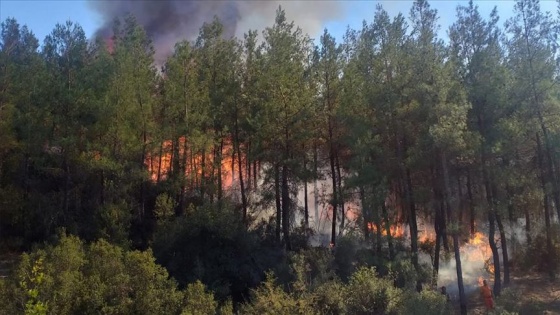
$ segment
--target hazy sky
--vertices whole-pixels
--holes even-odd
[[[84,29],[89,38],[103,22],[102,17],[94,10],[88,1],[80,0],[61,0],[57,1],[39,0],[0,0],[0,20],[4,21],[7,17],[15,17],[20,24],[26,24],[35,34],[39,39],[41,43],[47,34],[51,32],[57,22],[61,23],[69,19],[79,23]],[[322,28],[326,27],[339,40],[349,24],[353,28],[360,28],[363,20],[371,21],[374,13],[376,4],[381,3],[386,10],[392,15],[402,12],[407,16],[413,1],[398,0],[388,1],[347,0],[338,2],[339,12],[333,13],[331,17],[319,23],[322,24],[321,30],[314,26],[312,37],[318,37],[322,32]],[[429,4],[438,10],[441,28],[440,35],[445,36],[447,28],[455,20],[455,8],[460,3],[467,5],[467,1],[433,0]],[[481,14],[487,17],[494,6],[497,6],[502,23],[512,15],[514,2],[509,0],[493,1],[483,0],[474,2],[480,7]],[[552,0],[541,0],[541,8],[545,11],[556,12],[556,2]],[[296,19],[305,19],[305,14],[298,12],[290,16],[290,11],[286,10],[288,20],[295,19],[296,24],[305,22]],[[309,3],[322,4],[315,0],[308,0],[307,8],[311,7]],[[252,1],[258,0],[246,0],[250,6]],[[267,22],[271,24],[273,20]]]

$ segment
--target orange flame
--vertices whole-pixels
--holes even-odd
[[[192,176],[199,178],[202,176],[202,171],[204,168],[205,174],[209,174],[213,170],[214,154],[211,152],[205,154],[204,165],[203,164],[203,155],[200,153],[194,153],[188,147],[187,139],[183,136],[178,139],[175,144],[179,148],[174,148],[174,143],[170,140],[165,140],[161,145],[159,154],[154,154],[148,155],[145,161],[151,180],[155,182],[166,180],[173,168],[173,158],[178,159],[185,166],[185,174],[187,177]],[[220,168],[222,185],[222,189],[228,189],[233,186],[236,172],[235,168],[238,167],[238,156],[233,157],[233,144],[229,141],[222,146],[222,156]],[[242,166],[245,176],[246,169]],[[174,157],[174,150],[178,156]]]
[[[390,235],[393,237],[399,238],[400,237],[404,237],[405,229],[402,225],[398,224],[400,225],[392,225],[389,227]],[[372,222],[368,222],[368,226],[369,230],[373,233],[377,233],[377,226]],[[381,225],[381,231],[380,231],[382,236],[387,236],[387,230],[384,226],[384,222]]]

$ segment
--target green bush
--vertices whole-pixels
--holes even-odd
[[[19,264],[12,275],[1,283],[0,288],[2,295],[0,306],[1,314],[112,314],[178,314],[186,303],[174,280],[169,278],[167,271],[156,263],[151,251],[124,251],[119,247],[102,240],[86,245],[76,237],[63,235],[56,246],[49,246],[22,256]],[[207,304],[208,298],[197,302]],[[191,304],[198,301],[188,299]]]
[[[506,288],[501,291],[499,296],[495,300],[496,305],[504,310],[512,312],[519,312],[520,308],[521,295],[519,291],[515,289],[511,288]]]
[[[337,280],[326,282],[317,287],[314,293],[313,305],[315,310],[320,314],[327,315],[342,315],[347,314],[346,309],[346,288],[341,282]]]
[[[252,303],[244,305],[241,311],[241,314],[252,315],[312,315],[317,314],[312,305],[311,300],[309,297],[296,298],[296,297],[285,292],[281,287],[276,284],[276,280],[273,275],[269,273],[264,283],[252,292]]]
[[[447,301],[446,297],[436,291],[428,290],[424,290],[420,293],[409,291],[405,299],[400,313],[403,315],[424,315],[428,314],[433,315],[444,315],[451,314],[452,312],[450,305]]]
[[[182,310],[181,315],[214,315],[216,312],[217,304],[212,293],[206,292],[206,287],[200,281],[196,281],[196,282],[188,285],[185,291],[185,305]]]
[[[338,239],[337,242],[334,253],[335,260],[336,270],[337,275],[345,282],[349,279],[356,269],[356,256],[358,248],[357,240],[349,236],[345,236]]]
[[[390,314],[395,314],[398,306],[402,301],[402,291],[394,287],[392,282],[389,279],[379,278],[374,268],[370,268],[362,267],[355,272],[351,277],[346,292],[347,313],[355,315]]]
[[[256,288],[264,278],[265,270],[276,270],[278,265],[285,264],[285,256],[281,248],[265,245],[256,232],[248,231],[233,210],[225,205],[220,209],[210,206],[189,210],[185,216],[174,218],[158,226],[153,245],[154,254],[158,260],[179,283],[181,287],[199,280],[207,286],[209,290],[213,291],[217,300],[222,301],[232,299],[234,303],[241,302],[249,296],[250,288]]]

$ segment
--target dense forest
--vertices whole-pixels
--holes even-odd
[[[426,0],[416,0],[409,14],[392,17],[380,6],[359,30],[349,28],[340,43],[326,30],[316,42],[300,30],[280,7],[270,28],[248,31],[243,38],[226,38],[219,19],[202,24],[197,40],[179,42],[164,64],[155,64],[153,43],[131,14],[115,21],[112,37],[88,39],[77,22],[59,23],[41,45],[31,30],[9,17],[0,27],[0,255],[13,258],[8,272],[0,280],[0,314],[448,314],[454,305],[435,290],[442,265],[454,265],[457,308],[466,315],[469,290],[463,280],[462,247],[480,233],[486,236],[491,253],[486,268],[502,314],[517,310],[500,304],[499,296],[511,285],[514,271],[535,270],[554,280],[560,270],[560,54],[560,1],[557,12],[542,12],[538,0],[516,0],[514,15],[502,24],[496,10],[484,18],[472,2],[459,7],[446,39],[438,38],[438,14]]]

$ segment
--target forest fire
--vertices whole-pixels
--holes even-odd
[[[389,227],[390,235],[391,236],[395,238],[398,238],[405,237],[405,229],[404,225],[397,224],[399,225],[392,225]],[[374,223],[370,222],[368,222],[368,226],[369,230],[373,233],[377,233],[377,227]],[[386,236],[388,235],[387,230],[388,229],[384,228],[384,224],[381,224],[381,234],[382,236]]]
[[[164,140],[159,149],[159,153],[148,155],[145,161],[151,180],[155,182],[166,180],[175,167],[184,168],[185,176],[196,183],[203,175],[203,170],[205,177],[215,176],[214,174],[221,174],[222,189],[231,189],[234,183],[236,168],[238,168],[238,160],[233,153],[233,146],[230,142],[222,144],[221,155],[221,165],[215,165],[214,162],[218,152],[209,151],[203,155],[201,152],[193,152],[189,147],[187,139],[183,136],[176,141]],[[243,161],[242,166],[243,170],[246,171],[245,162]],[[173,161],[176,157],[177,161]]]
[[[491,259],[492,255],[491,249],[489,245],[489,241],[487,236],[481,232],[477,232],[471,237],[461,246],[460,250],[462,263],[468,268],[473,266],[472,271],[475,274],[481,279],[484,277],[479,274],[493,275],[494,271],[494,266]],[[434,229],[423,224],[424,228],[418,231],[418,241],[421,243],[430,243],[434,246],[436,239],[436,235]],[[391,237],[397,238],[408,238],[409,236],[408,226],[403,224],[394,224],[389,227]],[[377,227],[373,222],[368,222],[368,228],[373,233],[377,233]],[[382,222],[381,227],[381,236],[387,236],[387,230]]]

